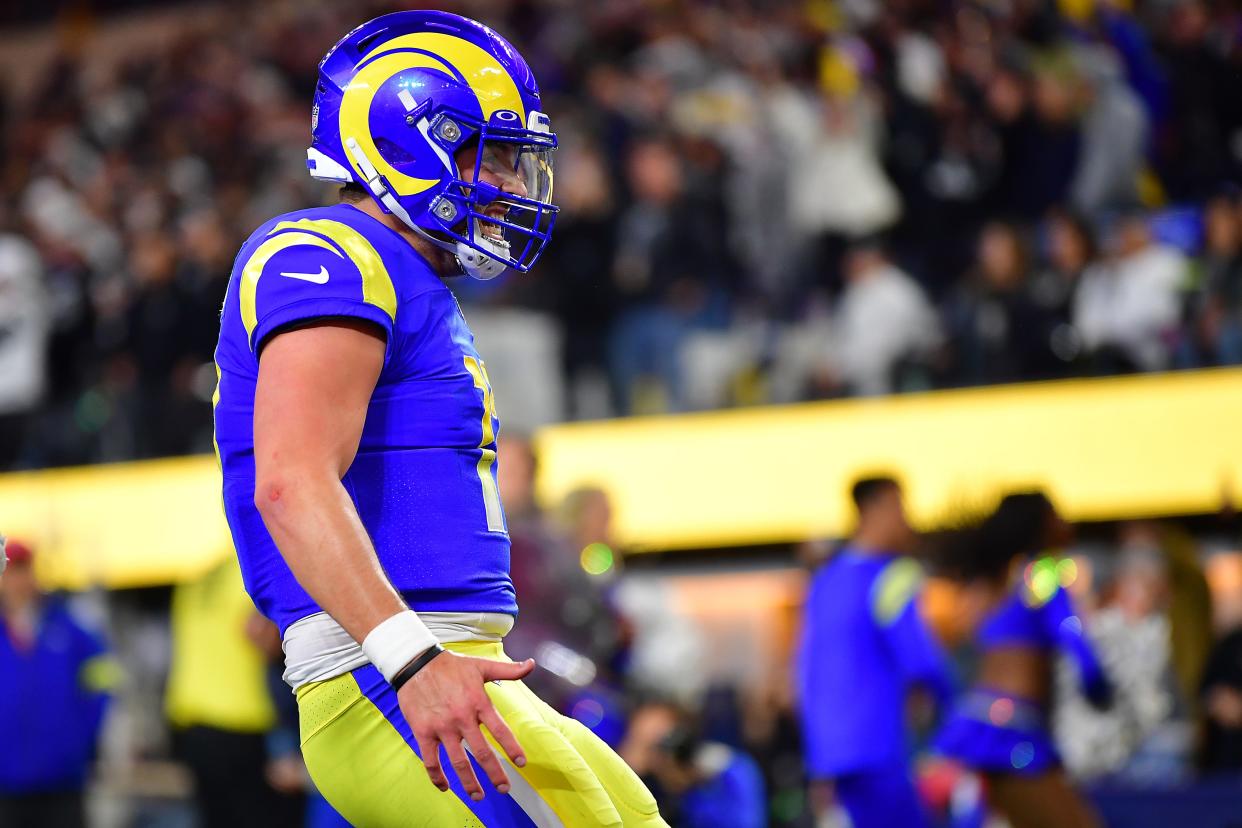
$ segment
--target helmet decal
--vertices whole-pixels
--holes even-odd
[[[440,183],[442,175],[428,179],[412,177],[394,169],[379,151],[374,142],[370,125],[370,110],[377,93],[387,81],[403,71],[415,68],[429,68],[453,75],[443,63],[431,56],[411,51],[383,55],[363,66],[345,88],[339,112],[340,134],[344,142],[353,138],[380,174],[399,195],[416,195]],[[348,162],[363,181],[369,177],[351,155]]]
[[[518,112],[521,121],[525,121],[525,110],[516,84],[510,74],[493,55],[476,45],[456,36],[433,32],[421,32],[395,37],[368,53],[364,62],[378,55],[400,49],[408,49],[416,53],[435,55],[448,62],[456,72],[457,77],[469,86],[477,97],[482,108],[482,119],[487,122],[495,111],[503,109]]]

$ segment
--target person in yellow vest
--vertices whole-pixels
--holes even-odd
[[[246,627],[256,610],[243,588],[236,556],[230,555],[200,579],[176,586],[172,601],[172,660],[165,701],[166,713],[173,730],[176,753],[188,766],[195,780],[196,799],[204,828],[247,828],[251,826],[300,826],[304,807],[303,798],[280,794],[269,785],[265,772],[267,764],[266,735],[275,725],[277,717],[266,680],[267,658],[251,640]]]

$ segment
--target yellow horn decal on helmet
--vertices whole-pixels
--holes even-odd
[[[516,83],[504,66],[491,53],[466,40],[449,34],[430,32],[420,32],[398,36],[378,46],[367,55],[367,59],[398,49],[419,49],[434,54],[457,70],[464,78],[479,100],[485,123],[497,110],[510,110],[517,114],[522,125],[526,123],[527,115]],[[418,53],[401,53],[413,56]]]
[[[382,56],[367,64],[352,78],[344,91],[339,113],[339,126],[342,144],[352,137],[398,196],[416,195],[439,183],[441,179],[422,179],[400,173],[389,164],[379,152],[371,135],[369,123],[370,108],[377,92],[384,83],[399,72],[413,68],[431,68],[452,77],[453,73],[443,62],[431,56],[413,52],[396,52]],[[348,161],[360,180],[365,180],[366,176],[352,156],[347,153]],[[384,48],[376,51],[387,51],[388,43]]]

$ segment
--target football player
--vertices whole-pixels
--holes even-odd
[[[259,227],[241,249],[233,269],[221,321],[215,418],[225,509],[249,594],[282,633],[287,681],[297,690],[305,761],[318,788],[346,819],[357,826],[662,826],[653,798],[621,760],[581,724],[557,714],[519,682],[534,666],[507,660],[501,642],[518,612],[509,572],[509,539],[496,481],[497,411],[484,363],[444,277],[463,274],[482,279],[531,268],[548,241],[553,222],[551,153],[557,145],[530,68],[506,40],[480,23],[443,12],[407,11],[376,18],[345,36],[320,63],[307,164],[313,178],[342,184],[340,204],[277,216]]]
[[[900,485],[890,477],[873,477],[856,481],[851,493],[858,513],[858,528],[851,542],[819,566],[811,581],[804,612],[804,628],[797,666],[800,706],[809,776],[816,785],[830,785],[836,801],[857,828],[916,828],[930,824],[914,786],[907,757],[909,737],[903,717],[907,692],[917,685],[930,692],[941,707],[952,697],[952,682],[946,658],[917,611],[923,571],[906,553],[915,537],[906,519]]]

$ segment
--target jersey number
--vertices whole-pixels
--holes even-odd
[[[496,451],[491,447],[496,438],[494,423],[497,418],[494,397],[485,366],[481,361],[470,356],[464,356],[465,369],[472,375],[475,387],[482,391],[483,399],[482,435],[480,444],[481,456],[477,465],[477,471],[480,481],[487,520],[487,531],[505,532],[502,508],[498,490],[492,472],[496,459]]]

